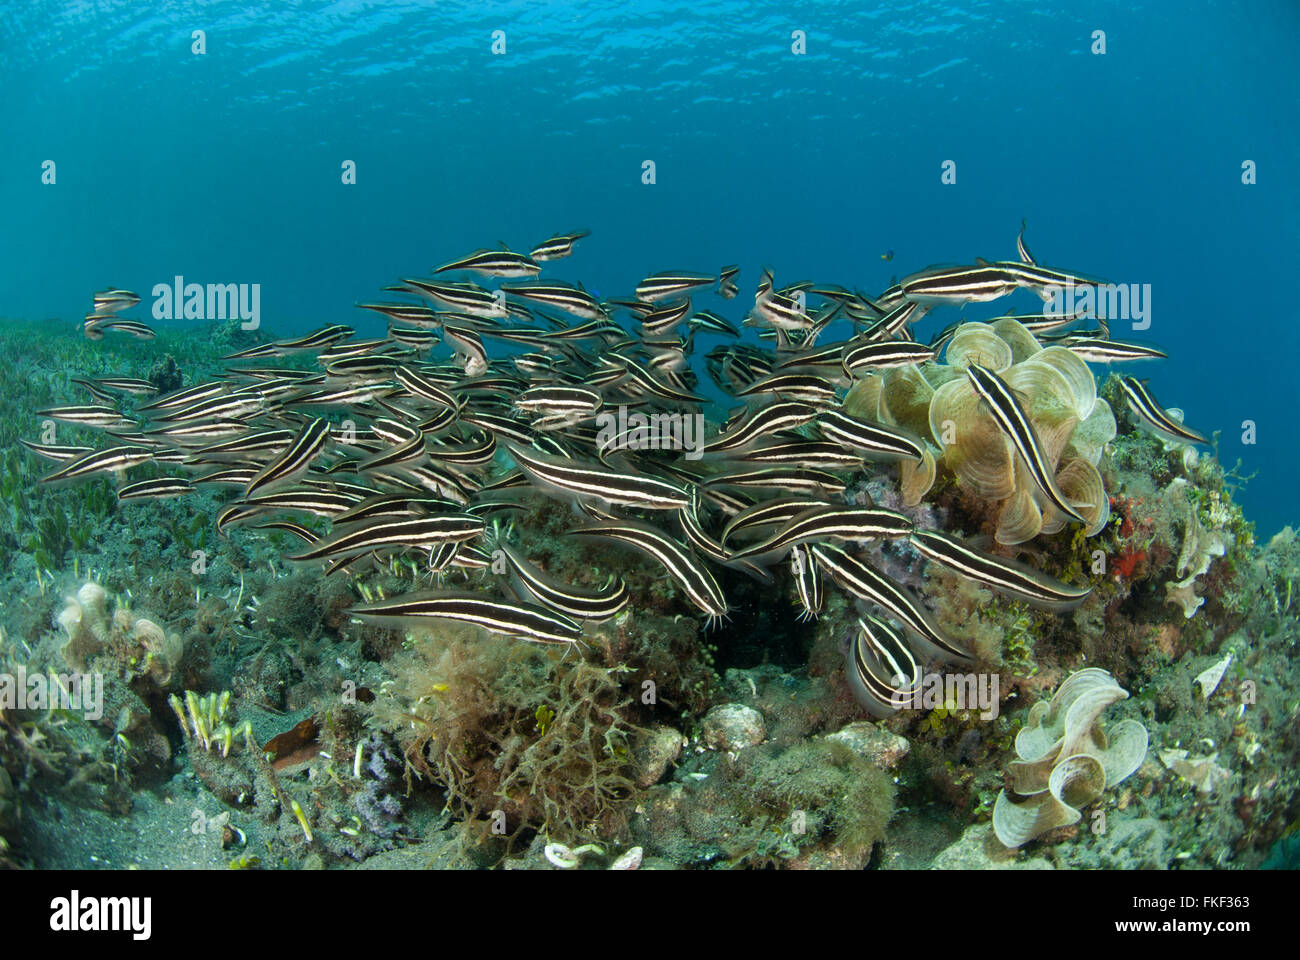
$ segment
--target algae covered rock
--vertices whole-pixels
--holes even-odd
[[[766,739],[767,733],[762,714],[750,707],[736,703],[727,703],[714,708],[705,716],[702,725],[703,741],[712,749],[734,752],[762,743]]]
[[[877,766],[888,769],[895,768],[910,752],[910,744],[907,739],[870,722],[855,722],[846,725],[836,732],[827,736],[826,740],[841,743],[852,750],[855,755],[871,761]]]
[[[1049,861],[1040,857],[1030,858],[1015,858],[1003,847],[999,847],[988,825],[976,824],[968,827],[959,839],[938,853],[931,864],[931,869],[940,870],[1051,870],[1055,868]]]

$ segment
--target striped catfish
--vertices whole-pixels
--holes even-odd
[[[1035,485],[1052,504],[1069,518],[1086,523],[1085,519],[1063,494],[1057,485],[1052,467],[1047,461],[1036,432],[1027,414],[1007,384],[991,371],[972,362],[967,369],[969,379],[978,395],[985,401],[997,425],[1010,440],[1024,462]]]
[[[926,557],[988,587],[1020,597],[1038,606],[1059,610],[1078,606],[1092,592],[1092,587],[1072,587],[1021,563],[992,555],[969,546],[956,537],[941,531],[914,530],[911,535],[911,543]]]
[[[603,588],[596,590],[579,589],[564,583],[550,576],[535,566],[516,547],[500,542],[497,546],[508,563],[516,583],[542,605],[576,620],[602,621],[617,616],[629,605],[630,597],[626,583],[620,578],[611,576]]]
[[[446,619],[472,624],[491,632],[515,638],[569,646],[581,640],[582,630],[579,624],[563,614],[532,604],[512,603],[473,593],[433,591],[420,591],[352,607],[349,612],[364,619],[408,625],[440,619]]]
[[[614,521],[584,525],[568,532],[579,535],[606,538],[626,544],[646,554],[662,565],[676,583],[683,588],[689,599],[707,615],[711,625],[724,618],[728,610],[726,598],[717,582],[707,568],[683,545],[665,534],[658,528],[639,521]]]
[[[589,500],[655,510],[679,509],[689,504],[689,494],[678,485],[642,475],[621,473],[596,467],[582,462],[538,453],[508,442],[506,446],[517,465],[544,489]]]
[[[858,632],[845,643],[843,650],[846,662],[846,673],[850,688],[860,704],[876,717],[889,716],[906,704],[912,703],[923,679],[922,670],[904,634],[886,620],[867,614],[858,620]]]
[[[1122,377],[1120,383],[1129,407],[1143,424],[1156,432],[1183,442],[1194,444],[1207,444],[1210,442],[1203,435],[1185,426],[1158,403],[1145,384],[1132,377]]]
[[[382,520],[333,534],[322,539],[305,552],[286,558],[295,561],[307,561],[328,558],[345,558],[372,551],[399,551],[407,549],[426,550],[430,547],[449,541],[459,542],[475,539],[483,534],[485,527],[483,519],[467,514],[445,514],[436,516]]]
[[[823,543],[811,547],[812,553],[840,586],[854,596],[872,603],[891,614],[928,644],[946,657],[963,660],[969,659],[970,655],[945,635],[919,600],[904,587],[895,583],[867,563],[832,545]]]

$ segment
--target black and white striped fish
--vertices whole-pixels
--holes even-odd
[[[655,527],[639,521],[616,521],[584,525],[569,532],[574,534],[612,539],[626,544],[646,554],[661,564],[676,583],[682,587],[691,601],[707,614],[711,623],[724,618],[728,609],[726,598],[717,582],[704,564],[694,557],[687,548]]]
[[[314,544],[308,551],[286,558],[295,561],[307,561],[328,558],[345,558],[372,551],[386,551],[411,549],[422,550],[447,542],[461,542],[475,539],[483,534],[485,527],[483,519],[467,514],[448,514],[435,516],[384,520],[341,532],[336,532]]]
[[[1202,445],[1210,442],[1201,434],[1183,425],[1181,419],[1177,419],[1158,403],[1144,383],[1132,377],[1123,377],[1120,381],[1120,385],[1125,395],[1129,407],[1142,423],[1158,433],[1183,442]]]
[[[73,424],[103,428],[126,426],[129,422],[116,408],[100,405],[68,405],[36,411],[38,416]]]
[[[152,461],[154,454],[153,448],[133,445],[123,445],[90,452],[69,460],[62,468],[41,478],[41,482],[47,484],[76,479],[104,472],[122,473],[131,468]]]
[[[806,544],[798,543],[791,550],[791,571],[802,610],[798,619],[805,620],[818,618],[825,605],[824,583],[818,563]]]
[[[648,276],[636,287],[635,294],[637,300],[648,303],[653,303],[661,299],[672,298],[704,286],[711,286],[718,281],[718,277],[679,271],[668,271]]]
[[[493,292],[472,284],[444,284],[412,279],[403,279],[403,283],[413,291],[436,303],[440,303],[475,317],[490,319],[505,319],[509,314],[503,299]]]
[[[886,577],[867,563],[830,544],[823,543],[812,546],[812,552],[837,583],[854,596],[872,603],[891,614],[925,641],[949,657],[967,660],[970,656],[941,631],[932,616],[910,591]]]
[[[729,265],[722,268],[719,275],[717,291],[718,295],[724,299],[733,299],[739,294],[739,287],[735,280],[739,272],[739,265]]]
[[[156,338],[156,330],[141,321],[123,318],[109,318],[87,326],[85,331],[89,334],[93,328],[94,333],[112,332],[127,333],[139,339],[150,340]]]
[[[725,525],[720,536],[720,543],[725,546],[730,538],[742,534],[752,535],[760,534],[769,528],[781,528],[803,512],[816,507],[831,507],[830,501],[809,499],[802,497],[783,497],[758,502],[736,512]]]
[[[809,315],[803,297],[792,297],[775,290],[773,274],[769,270],[765,270],[756,294],[754,307],[746,320],[747,325],[761,325],[771,327],[778,331],[806,331],[814,325],[815,319]]]
[[[707,453],[741,450],[778,431],[796,428],[814,419],[818,414],[818,409],[810,404],[796,401],[781,401],[759,409],[739,424],[707,442],[703,450]]]
[[[218,381],[201,384],[170,393],[137,408],[141,413],[153,413],[160,410],[170,410],[181,409],[203,400],[229,393],[232,389],[230,384]]]
[[[59,462],[67,462],[90,453],[94,452],[93,448],[82,446],[44,444],[19,438],[19,443],[29,450],[47,459]]]
[[[540,267],[531,257],[504,249],[497,250],[481,249],[459,259],[443,265],[431,271],[435,274],[450,271],[468,271],[496,277],[512,278],[535,277],[540,271]]]
[[[656,307],[641,318],[641,329],[644,337],[659,337],[670,333],[683,323],[691,310],[691,302],[689,298],[681,298]]]
[[[538,262],[550,261],[567,257],[572,254],[574,245],[577,241],[590,235],[590,231],[585,230],[572,233],[556,235],[535,246],[530,253],[531,259]]]
[[[358,303],[355,307],[380,313],[395,321],[408,324],[424,329],[435,329],[441,326],[439,315],[431,308],[426,306],[402,303]]]
[[[843,348],[841,360],[845,373],[851,377],[860,378],[875,370],[926,363],[934,360],[935,351],[934,347],[906,340],[881,341],[852,343]]]
[[[858,620],[858,631],[845,645],[846,674],[850,688],[858,702],[874,716],[883,717],[893,714],[903,706],[912,702],[920,687],[923,677],[921,668],[904,634],[887,621],[868,613]]]
[[[598,301],[585,291],[567,284],[555,282],[533,282],[510,284],[503,284],[500,289],[511,296],[521,298],[546,306],[555,308],[582,319],[593,321],[603,319],[605,314]]]
[[[620,578],[611,576],[603,588],[597,590],[579,589],[553,578],[536,567],[517,548],[501,542],[497,547],[507,561],[517,583],[531,596],[546,607],[578,621],[601,621],[613,618],[625,610],[631,600],[626,583]]]
[[[313,460],[324,448],[330,434],[330,424],[322,418],[317,418],[306,423],[286,449],[266,466],[246,487],[244,493],[245,497],[295,478],[307,470]]]
[[[1047,462],[1036,432],[1027,414],[1006,383],[992,371],[972,362],[967,368],[968,377],[977,395],[985,401],[999,429],[1009,438],[1025,464],[1035,485],[1052,504],[1069,518],[1082,522],[1087,521],[1068,500],[1057,485],[1052,467]]]
[[[883,508],[846,505],[842,506],[815,506],[795,516],[767,539],[735,554],[736,558],[759,556],[777,551],[784,551],[796,545],[810,542],[819,543],[831,540],[858,542],[882,539],[896,539],[908,537],[913,532],[913,522],[903,514]]]
[[[914,530],[911,535],[911,542],[922,555],[988,587],[1015,595],[1042,607],[1053,609],[1068,609],[1078,605],[1091,593],[1092,587],[1078,588],[1070,586],[1016,561],[995,556],[971,547],[952,535],[939,531]]]
[[[158,499],[182,496],[193,492],[194,488],[190,481],[177,477],[160,477],[124,485],[118,488],[117,497],[119,501],[138,499]]]
[[[602,406],[603,400],[599,392],[582,387],[570,386],[538,386],[525,391],[515,399],[515,409],[540,418],[533,426],[538,429],[547,429],[556,424],[569,425],[595,416]]]
[[[563,614],[533,604],[513,603],[471,593],[423,591],[398,596],[350,608],[349,612],[364,619],[407,625],[441,619],[453,620],[474,625],[493,633],[526,640],[563,645],[576,644],[582,637],[582,630],[579,624]]]
[[[479,333],[471,328],[460,324],[445,323],[442,328],[445,341],[452,346],[464,369],[466,376],[472,378],[480,376],[488,371],[489,365],[486,351]]]
[[[825,470],[843,471],[847,470],[856,471],[863,467],[863,456],[847,451],[840,445],[830,441],[804,440],[800,439],[770,443],[751,448],[742,453],[732,454],[730,458],[744,463],[795,465]]]
[[[1021,262],[1027,264],[1035,264],[1036,262],[1024,241],[1024,235],[1026,228],[1026,221],[1022,217],[1022,224],[1017,239],[1017,250]]]
[[[905,300],[868,325],[858,339],[866,341],[875,341],[886,340],[905,335],[910,325],[916,323],[925,316],[932,307],[928,304]]]
[[[962,303],[991,301],[1006,296],[1015,291],[1019,283],[1018,274],[999,265],[984,264],[980,265],[932,268],[905,277],[900,285],[903,296],[910,301],[926,303]]]
[[[682,488],[669,482],[642,475],[618,472],[525,449],[519,445],[507,442],[506,446],[518,466],[543,488],[582,499],[654,510],[676,510],[689,504],[689,494]]]
[[[135,306],[141,302],[141,298],[133,292],[118,288],[109,288],[93,294],[93,310],[95,314],[104,315],[110,315]]]
[[[93,385],[101,390],[122,393],[126,393],[138,396],[148,396],[158,393],[158,388],[156,384],[149,380],[127,377],[106,377],[88,381],[74,380],[73,382]]]
[[[742,398],[769,394],[784,400],[798,401],[823,408],[832,404],[837,400],[837,392],[833,383],[819,375],[802,373],[778,372],[762,378],[735,392],[735,396]]]
[[[846,486],[845,482],[827,471],[803,468],[796,466],[765,466],[753,469],[731,470],[711,476],[705,481],[705,487],[724,486],[763,490],[783,491],[816,497],[823,497],[829,494],[842,492]]]
[[[819,412],[815,421],[817,430],[826,438],[847,449],[871,458],[900,458],[921,461],[924,456],[925,448],[922,441],[896,428],[866,421],[835,410],[827,410]]]
[[[1112,340],[1105,338],[1068,334],[1050,341],[1056,345],[1063,346],[1086,362],[1102,364],[1119,363],[1145,359],[1167,359],[1168,355],[1159,349],[1138,344]]]

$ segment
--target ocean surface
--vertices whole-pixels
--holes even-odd
[[[261,283],[262,321],[279,334],[342,321],[378,333],[381,323],[352,309],[383,285],[486,245],[526,249],[554,232],[589,228],[594,234],[555,275],[578,278],[604,296],[626,295],[648,271],[741,264],[742,303],[766,263],[784,280],[834,281],[874,293],[927,264],[1013,258],[1021,219],[1038,260],[1126,284],[1150,284],[1150,329],[1128,336],[1164,345],[1171,359],[1131,369],[1204,431],[1220,431],[1220,459],[1256,475],[1239,497],[1263,534],[1294,520],[1295,301],[1300,140],[1300,6],[1289,0],[1193,3],[815,3],[632,3],[302,3],[9,3],[0,24],[0,207],[0,315],[79,321],[91,291],[115,284],[148,295],[157,282]],[[1023,291],[1010,302],[1023,314],[1038,304]],[[1245,420],[1256,423],[1256,444],[1241,443]],[[355,162],[356,184],[342,183],[343,162]],[[956,183],[941,183],[944,161],[955,163]],[[1254,162],[1257,183],[1242,184],[1244,162]],[[56,163],[56,183],[41,182],[47,160]],[[206,53],[193,53],[194,31],[204,31]],[[643,183],[643,162],[655,163],[655,183]],[[1094,53],[1094,31],[1104,31],[1105,54]]]

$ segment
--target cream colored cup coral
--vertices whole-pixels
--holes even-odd
[[[1109,738],[1097,722],[1102,712],[1110,705],[1129,696],[1106,670],[1088,668],[1069,675],[1048,703],[1040,702],[1031,707],[1026,725],[1016,737],[1015,750],[1020,759],[1008,765],[1010,787],[1025,800],[1012,802],[1005,790],[999,793],[992,815],[994,833],[1002,844],[1013,849],[1056,827],[1071,825],[1081,818],[1080,809],[1135,772],[1146,758],[1149,734],[1140,722],[1127,718],[1111,728]]]
[[[973,362],[997,373],[1017,395],[1036,432],[1047,463],[1054,471],[1058,487],[1087,521],[1086,536],[1100,532],[1110,518],[1109,498],[1097,467],[1105,444],[1116,435],[1116,423],[1108,402],[1097,396],[1095,379],[1084,361],[1063,346],[1042,347],[1027,328],[1011,317],[992,323],[971,322],[958,327],[945,351],[944,362],[897,368],[862,379],[846,396],[843,408],[850,414],[872,418],[910,430],[934,443],[934,464],[905,462],[899,466],[905,504],[917,504],[933,484],[938,469],[948,469],[969,492],[999,504],[995,538],[1003,544],[1016,544],[1063,529],[1068,519],[1042,496],[1018,454],[964,374]]]

